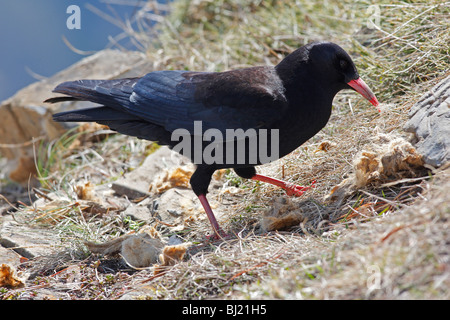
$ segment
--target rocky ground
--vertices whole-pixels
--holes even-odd
[[[248,241],[254,246],[262,240],[276,247],[268,257],[253,261],[246,255],[247,266],[227,276],[228,285],[245,274],[250,287],[255,285],[251,270],[268,265],[285,255],[286,248],[278,248],[280,241],[294,243],[316,238],[305,227],[306,208],[311,202],[293,202],[284,196],[273,203],[262,217],[242,219],[244,225],[235,222],[241,218],[232,213],[250,190],[236,187],[225,171],[217,173],[210,187],[212,208],[217,212],[219,221],[226,220],[226,226],[240,232],[229,241],[209,242],[205,235],[210,231],[199,202],[189,187],[188,181],[194,167],[182,157],[163,147],[153,151],[134,169],[106,183],[79,183],[69,191],[44,192],[39,188],[23,192],[20,199],[9,200],[6,196],[1,203],[0,253],[2,267],[0,278],[2,286],[1,296],[5,299],[74,299],[81,298],[126,299],[148,297],[168,297],[156,292],[152,282],[177,276],[176,266],[184,265],[185,271],[195,266],[194,260],[202,258],[204,268],[213,247],[214,259],[221,259],[217,249],[225,257],[233,252],[223,248],[237,246]],[[443,228],[448,222],[448,197],[442,195],[442,190],[448,187],[449,137],[448,130],[449,126],[450,77],[446,77],[420,99],[410,112],[410,119],[404,127],[415,136],[415,142],[425,161],[425,165],[437,178],[427,182],[427,175],[402,180],[400,176],[387,184],[392,186],[407,182],[403,186],[406,196],[416,198],[415,202],[411,200],[384,202],[386,207],[399,206],[398,218],[417,207],[426,217],[433,212],[432,220],[409,220],[377,237],[379,242],[385,244],[386,240],[402,230],[424,225],[435,225],[436,219],[440,220]],[[396,170],[416,170],[417,154],[404,147],[410,143],[392,145],[384,157],[380,150],[372,157],[363,153],[362,172],[364,183],[372,182],[386,173],[387,163],[396,154],[403,154]],[[437,240],[439,251],[438,274],[433,286],[438,291],[447,290],[449,281],[448,254],[442,251],[449,239],[445,232]],[[287,293],[288,286],[279,279],[268,290],[274,297],[293,298],[297,289]],[[332,198],[355,192],[354,180],[350,177],[331,191]],[[210,280],[209,297],[224,297],[211,274],[203,275]],[[330,237],[333,233],[345,235],[342,225],[321,230],[319,239]],[[371,220],[369,208],[361,202],[354,212]],[[384,165],[384,170],[367,171],[372,161],[378,161],[376,166]],[[239,257],[226,257],[224,263],[239,263]],[[293,233],[272,233],[278,229],[285,229],[285,223]],[[6,187],[2,193],[19,195]],[[375,225],[381,221],[376,219],[365,226]],[[430,211],[430,204],[436,207],[436,211]],[[424,191],[412,192],[415,187]],[[321,241],[317,246],[325,247]],[[390,211],[378,209],[381,213]]]

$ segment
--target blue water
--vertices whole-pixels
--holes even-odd
[[[89,10],[88,3],[109,15],[117,21],[130,18],[136,10],[136,5],[141,5],[146,1],[132,0],[114,0],[114,2],[123,2],[131,5],[110,4],[111,0],[1,0],[0,5],[0,102],[11,96],[18,90],[37,80],[32,74],[48,77],[65,68],[85,57],[72,51],[63,41],[63,35],[76,49],[88,52],[102,50],[109,45],[108,36],[116,36],[122,32],[120,28]],[[70,5],[76,5],[80,7],[81,29],[68,29],[67,20],[72,15],[65,12]],[[137,49],[127,38],[119,43],[129,49]]]

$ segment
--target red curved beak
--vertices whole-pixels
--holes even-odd
[[[355,80],[352,80],[346,84],[350,86],[364,97],[373,105],[380,111],[378,107],[379,103],[376,97],[370,89],[366,84],[361,78],[359,78]]]

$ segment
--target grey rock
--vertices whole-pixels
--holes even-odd
[[[151,210],[146,206],[132,205],[131,204],[122,214],[130,217],[134,220],[149,221],[152,216]]]
[[[46,229],[39,229],[30,227],[26,224],[18,223],[14,221],[3,222],[0,231],[0,245],[6,248],[10,248],[22,256],[30,259],[35,257],[48,255],[54,252],[56,248],[55,244],[59,243],[57,235],[54,231]]]
[[[11,249],[3,248],[5,247],[0,246],[0,265],[3,264],[7,264],[16,267],[20,264],[20,257],[21,257],[18,253]]]
[[[168,244],[170,246],[183,244],[184,242],[180,237],[175,234],[173,234],[173,235],[169,237]]]
[[[146,196],[150,196],[149,188],[150,186],[163,170],[168,169],[187,163],[188,160],[175,152],[166,147],[161,147],[146,158],[142,165],[134,170],[126,174],[117,180],[112,185],[112,189],[119,195],[125,195],[130,199],[134,199]]]
[[[191,189],[175,187],[168,190],[161,194],[158,200],[159,205],[155,213],[154,213],[157,218],[162,221],[171,225],[175,225],[181,222],[180,218],[188,216],[195,208],[199,207],[199,200],[198,202],[194,193]]]
[[[420,99],[411,109],[409,115],[410,118],[404,126],[404,130],[415,134],[417,151],[423,155],[425,163],[435,167],[441,166],[450,160],[450,75],[440,82],[424,95]]]
[[[51,91],[61,82],[86,78],[93,79],[109,79],[138,76],[142,75],[153,70],[153,66],[144,53],[131,51],[109,50],[100,51],[93,55],[83,59],[77,63],[51,77],[34,83],[18,91],[15,95],[0,103],[0,144],[13,146],[0,148],[0,153],[9,160],[8,167],[12,167],[8,171],[9,173],[19,169],[31,172],[33,155],[33,145],[31,141],[37,137],[49,141],[58,138],[67,129],[66,125],[52,121],[52,113],[85,107],[87,102],[70,102],[54,104],[42,103],[45,99],[55,96]],[[15,178],[11,177],[17,182],[24,182],[28,180],[29,174],[26,172]],[[21,163],[23,168],[19,167]]]

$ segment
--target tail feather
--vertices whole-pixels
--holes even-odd
[[[105,106],[101,107],[89,108],[83,109],[64,112],[53,114],[53,120],[57,122],[93,122],[116,121],[129,121],[140,120],[136,116],[111,108]]]
[[[168,145],[173,146],[174,144],[171,139],[171,133],[166,130],[162,127],[145,121],[135,116],[107,107],[104,106],[100,107],[90,108],[58,113],[53,115],[53,120],[59,122],[95,122],[109,126],[111,130],[113,130],[123,134],[132,136],[157,142],[161,145]]]
[[[105,80],[84,80],[65,82],[57,86],[53,92],[64,94],[67,96],[49,98],[44,102],[53,103],[68,101],[88,101],[102,105],[101,106],[57,113],[53,115],[53,120],[57,122],[95,122],[109,126],[111,129],[120,133],[157,142],[164,145],[173,145],[171,138],[171,133],[161,126],[149,122],[129,113],[127,107],[131,103],[129,99],[133,91],[133,86],[140,78],[127,78],[129,79]]]
[[[79,99],[72,97],[54,97],[45,100],[44,103],[56,103],[68,101],[79,101]]]
[[[88,101],[112,107],[113,108],[118,108],[125,103],[129,103],[129,98],[132,92],[132,87],[140,78],[123,78],[125,79],[103,80],[84,80],[70,81],[59,84],[52,92],[64,94],[69,97],[56,97],[48,99],[44,102],[53,103],[68,101],[75,101],[79,100],[84,101]]]

